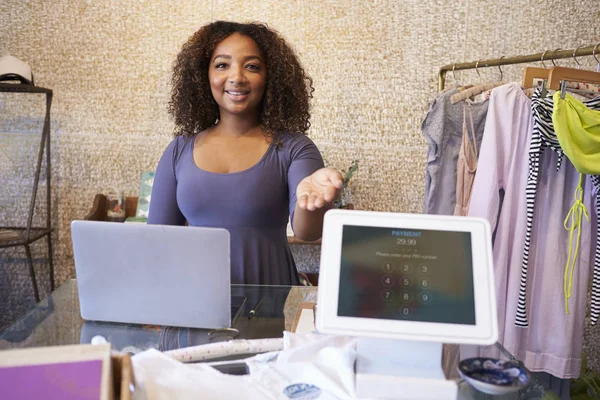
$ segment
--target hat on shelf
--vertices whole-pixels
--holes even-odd
[[[34,85],[33,75],[30,66],[26,63],[11,55],[6,55],[1,57],[0,58],[0,82],[5,81],[19,81],[24,84]]]

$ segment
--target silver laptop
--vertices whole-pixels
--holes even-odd
[[[90,221],[73,221],[71,227],[81,315],[86,320],[159,325],[212,329],[229,327],[231,323],[230,270],[230,243],[228,230],[218,228],[209,228],[119,223]]]

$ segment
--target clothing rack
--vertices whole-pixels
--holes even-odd
[[[473,62],[457,63],[445,65],[440,68],[438,76],[438,91],[444,90],[446,74],[449,71],[456,71],[470,69],[477,69],[481,67],[489,67],[536,62],[544,62],[544,61],[578,57],[579,56],[588,56],[592,55],[600,65],[600,61],[597,57],[600,53],[600,43],[597,44],[578,48],[571,50],[565,50],[559,49],[553,50],[549,50],[539,53],[510,57],[503,57],[495,59],[482,60]]]

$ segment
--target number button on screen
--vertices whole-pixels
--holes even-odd
[[[401,296],[402,296],[402,300],[405,302],[410,302],[412,298],[412,296],[410,292],[403,292]]]
[[[382,282],[384,286],[389,287],[393,286],[394,282],[394,278],[393,277],[389,275],[385,275],[382,279]]]
[[[393,299],[394,295],[394,293],[390,290],[383,290],[382,293],[382,297],[385,301],[389,301]]]
[[[419,295],[419,297],[420,301],[425,304],[430,302],[431,298],[430,294],[425,292],[424,292]]]
[[[392,263],[388,262],[384,262],[382,265],[382,268],[384,272],[389,273],[393,272],[394,268],[394,266]]]

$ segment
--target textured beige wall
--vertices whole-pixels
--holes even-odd
[[[171,137],[172,124],[164,109],[168,100],[171,63],[183,42],[201,25],[215,19],[265,22],[282,33],[295,48],[315,82],[311,136],[334,167],[345,168],[355,157],[361,164],[353,183],[354,203],[361,209],[418,212],[422,209],[426,144],[420,133],[420,124],[436,88],[438,67],[444,64],[588,45],[600,41],[600,2],[596,0],[565,1],[505,0],[380,0],[358,1],[330,0],[260,0],[164,1],[4,0],[0,12],[0,54],[9,52],[32,65],[37,84],[55,90],[52,112],[52,168],[57,276],[58,283],[74,275],[69,228],[70,221],[85,216],[94,194],[114,187],[135,194],[141,171],[154,169],[158,159]],[[35,146],[32,137],[41,127],[43,119],[43,98],[1,94],[0,105],[0,225],[26,211],[25,195],[31,181],[23,178],[32,168],[32,157],[27,155]],[[318,259],[318,248],[294,246],[301,270],[314,269]],[[455,74],[461,81],[478,81],[478,75],[474,71]],[[522,67],[506,67],[505,78],[519,78]],[[4,273],[27,277],[21,266],[7,266]],[[498,79],[498,69],[480,70],[484,79]],[[13,286],[30,291],[28,283]]]

